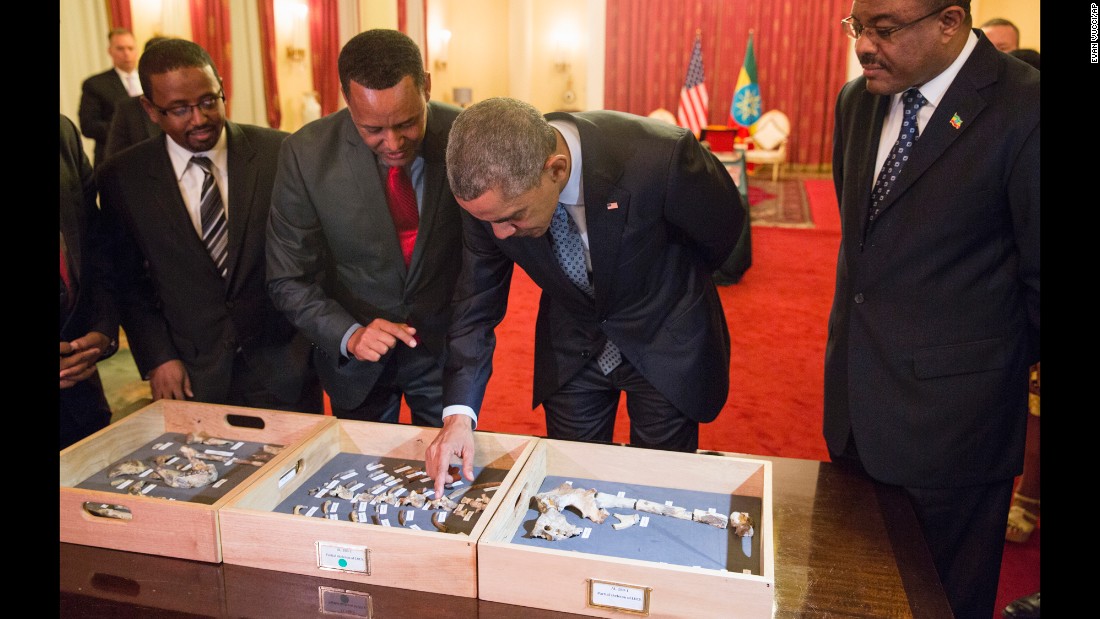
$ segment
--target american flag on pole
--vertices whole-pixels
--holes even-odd
[[[677,117],[679,126],[689,128],[698,138],[703,127],[707,124],[709,99],[704,80],[704,74],[701,45],[701,37],[697,32],[684,85],[681,91]]]

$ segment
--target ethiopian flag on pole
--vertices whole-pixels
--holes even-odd
[[[755,56],[753,46],[753,34],[750,30],[743,66],[740,71],[730,109],[731,124],[750,130],[761,115],[762,104],[757,81]]]

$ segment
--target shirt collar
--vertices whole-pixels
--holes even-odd
[[[193,152],[179,145],[169,136],[165,136],[169,156],[172,163],[177,182],[181,180],[193,156],[207,156],[214,164],[215,168],[223,173],[227,173],[227,133],[224,127],[215,146],[208,151],[198,152]]]
[[[549,121],[550,125],[560,131],[569,150],[571,163],[569,180],[559,196],[559,203],[573,205],[583,205],[582,164],[582,152],[579,133],[574,121],[563,119]]]
[[[921,94],[930,105],[930,109],[936,108],[955,78],[977,45],[978,38],[972,29],[966,43],[956,59],[940,74],[918,87]],[[905,92],[893,95],[892,104],[896,105]]]

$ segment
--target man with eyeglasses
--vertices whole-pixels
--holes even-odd
[[[114,284],[118,293],[122,326],[141,375],[150,383],[153,399],[182,399],[221,404],[316,413],[323,412],[320,384],[309,362],[310,345],[272,304],[265,287],[265,232],[278,152],[287,132],[231,122],[225,118],[225,97],[220,76],[205,49],[190,41],[170,38],[147,49],[138,66],[146,114],[164,131],[106,160],[98,175],[101,207],[114,250]]]
[[[854,42],[863,74],[844,86],[836,101],[833,170],[842,221],[842,235],[825,362],[824,434],[832,460],[854,462],[879,482],[903,487],[909,495],[955,617],[993,617],[1013,478],[1022,472],[1028,400],[1028,367],[1039,359],[1040,185],[1039,162],[1039,72],[1002,54],[972,22],[969,1],[944,4],[944,0],[856,0],[842,26]]]

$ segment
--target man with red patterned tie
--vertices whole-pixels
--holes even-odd
[[[447,135],[460,108],[430,100],[431,81],[416,43],[396,30],[374,29],[353,37],[341,51],[337,67],[347,108],[307,124],[282,144],[268,227],[267,266],[269,292],[275,304],[314,344],[314,361],[336,417],[373,421],[398,422],[402,397],[411,410],[413,424],[439,427],[442,423],[442,374],[444,343],[461,250],[459,208],[449,188],[444,165]]]
[[[112,416],[95,363],[117,351],[119,319],[113,297],[103,285],[104,264],[92,166],[83,149],[78,129],[70,119],[61,114],[60,121],[60,358],[59,428],[60,450],[107,426]]]

